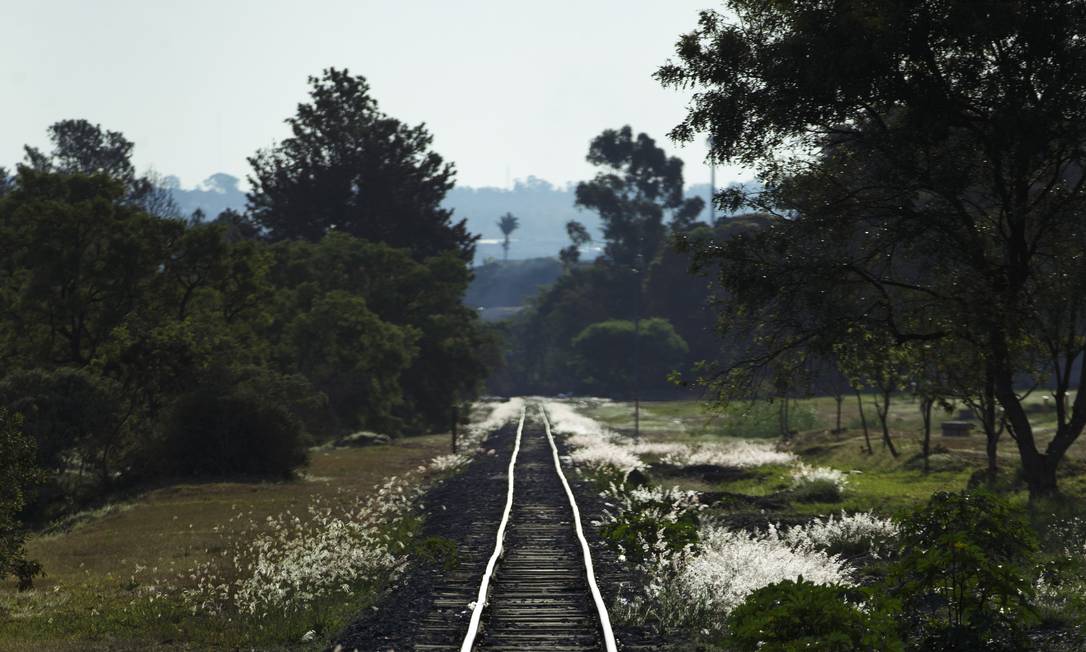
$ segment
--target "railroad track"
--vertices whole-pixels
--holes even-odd
[[[496,529],[490,524],[490,555],[481,577],[453,574],[436,589],[435,609],[422,623],[414,648],[419,651],[456,650],[463,652],[509,650],[550,650],[561,652],[597,650],[616,651],[616,645],[605,606],[596,584],[590,551],[582,529],[575,498],[563,474],[545,412],[541,406],[533,410],[539,419],[529,419],[527,406],[521,417],[507,471],[505,508]],[[473,532],[467,554],[479,561],[481,532]],[[470,615],[464,632],[463,615],[470,606]]]

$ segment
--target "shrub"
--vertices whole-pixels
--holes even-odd
[[[25,557],[25,531],[18,519],[18,514],[25,504],[25,492],[37,479],[37,472],[34,466],[34,446],[32,441],[20,431],[21,418],[0,407],[0,581],[12,574],[18,578],[20,591],[30,588],[34,577],[41,574],[41,565]]]
[[[879,612],[866,612],[848,600],[848,590],[838,585],[822,585],[806,581],[801,575],[797,580],[786,580],[763,587],[751,593],[728,617],[729,641],[738,652],[797,652],[801,650],[814,650],[838,652],[855,651],[881,652],[902,649],[901,642],[894,637],[892,623]]]
[[[779,450],[772,444],[761,442],[737,441],[724,444],[712,443],[675,450],[664,455],[661,461],[666,464],[682,467],[708,465],[730,468],[749,468],[774,464],[789,464],[796,460],[794,453]]]
[[[0,404],[23,417],[23,432],[35,441],[38,466],[48,469],[64,470],[70,466],[91,467],[105,482],[120,463],[123,417],[119,408],[116,389],[106,380],[80,369],[61,368],[51,371],[37,370],[21,371],[6,376],[0,384]]]
[[[920,649],[959,650],[1019,650],[1027,646],[1022,627],[1031,614],[1028,605],[1034,586],[1028,577],[1037,547],[1035,537],[1023,518],[1012,510],[1005,501],[986,491],[967,491],[959,493],[940,492],[932,496],[928,504],[915,509],[902,520],[900,527],[900,557],[890,575],[891,591],[902,603],[904,624],[916,639]]]
[[[619,504],[617,511],[601,529],[604,539],[631,563],[640,564],[657,555],[668,557],[687,549],[698,542],[698,510],[700,506],[696,493],[673,488],[668,490],[645,487],[624,490],[612,487],[612,494]]]
[[[839,518],[833,515],[824,519],[818,518],[804,525],[798,525],[778,531],[780,537],[791,545],[816,548],[832,554],[859,555],[871,555],[877,558],[888,555],[896,545],[898,527],[892,520],[881,518],[869,512],[849,515],[842,512]]]
[[[335,428],[335,418],[331,411],[327,396],[315,388],[307,378],[299,374],[282,374],[265,367],[253,366],[245,366],[222,372],[233,378],[239,390],[252,394],[261,396],[271,402],[282,406],[298,419],[309,437],[315,439],[327,439],[331,437]]]
[[[792,473],[793,481],[793,498],[799,502],[812,503],[827,503],[840,502],[847,480],[842,472],[826,467],[810,467],[801,463]]]
[[[850,582],[850,572],[839,557],[825,553],[804,542],[791,543],[780,538],[776,531],[758,534],[713,527],[701,530],[698,554],[684,565],[677,579],[676,586],[683,594],[686,601],[714,613],[727,615],[753,591],[775,582],[802,577],[819,584],[844,584]]]
[[[165,423],[161,468],[167,474],[183,476],[215,476],[233,474],[264,476],[285,476],[307,461],[306,441],[299,422],[284,407],[263,397],[240,389],[207,386],[180,398],[174,405]]]

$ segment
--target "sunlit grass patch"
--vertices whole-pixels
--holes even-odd
[[[75,519],[70,529],[31,538],[29,554],[42,562],[47,574],[31,592],[17,593],[12,582],[0,585],[0,650],[85,648],[144,649],[150,646],[210,648],[257,647],[261,649],[323,647],[323,635],[304,645],[300,637],[322,624],[340,623],[370,604],[383,579],[376,576],[348,587],[351,593],[336,593],[312,610],[263,619],[195,613],[179,592],[196,584],[192,571],[231,552],[225,531],[249,523],[263,524],[288,512],[304,517],[312,503],[346,506],[353,497],[368,495],[386,476],[410,472],[448,450],[448,435],[408,438],[385,445],[316,451],[303,479],[289,482],[252,484],[223,482],[180,485],[157,490],[124,504],[124,509],[109,509]]]

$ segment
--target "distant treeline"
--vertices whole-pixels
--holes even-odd
[[[575,205],[575,186],[558,186],[531,176],[524,180],[517,180],[512,188],[454,186],[440,205],[466,218],[468,230],[481,235],[482,239],[477,245],[475,263],[482,266],[490,258],[501,258],[500,233],[496,225],[497,216],[510,211],[519,217],[520,223],[509,256],[516,260],[553,256],[565,242],[564,225],[571,220],[581,221],[596,238],[600,236],[601,221],[598,215],[591,211],[579,210]],[[190,216],[197,211],[209,220],[228,208],[243,213],[247,200],[246,195],[239,187],[239,179],[229,174],[215,173],[193,188],[182,188],[177,177],[167,176],[158,182],[168,190],[182,215]],[[692,184],[684,190],[685,197],[709,199],[709,184]],[[704,208],[697,218],[708,220],[708,208]],[[587,249],[585,257],[594,258],[597,252]],[[745,186],[752,190],[757,185],[752,182]]]

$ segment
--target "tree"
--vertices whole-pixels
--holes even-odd
[[[48,154],[30,146],[24,146],[26,164],[40,172],[55,172],[63,174],[103,174],[126,185],[134,183],[136,179],[135,169],[130,159],[134,145],[120,132],[106,130],[83,119],[69,119],[54,123],[47,130],[48,136],[53,145],[53,150]]]
[[[575,220],[571,220],[566,223],[565,227],[567,235],[571,241],[570,245],[560,250],[559,256],[564,267],[568,269],[577,263],[580,258],[580,248],[593,240],[586,227],[581,223]]]
[[[351,75],[347,70],[328,69],[319,77],[310,77],[310,101],[299,105],[294,116],[286,120],[292,135],[270,149],[262,150],[249,159],[253,171],[249,178],[253,190],[248,196],[250,213],[271,239],[304,239],[315,242],[328,232],[339,231],[361,238],[411,250],[417,259],[453,250],[466,262],[472,259],[477,238],[466,231],[466,221],[452,222],[452,212],[440,205],[453,183],[455,168],[430,148],[433,138],[424,125],[409,126],[381,112],[364,77]]]
[[[14,338],[7,342],[21,351],[25,361],[34,363],[88,365],[104,341],[148,297],[163,259],[162,247],[171,233],[179,233],[181,224],[153,219],[124,201],[122,184],[103,175],[45,173],[21,166],[15,190],[0,203],[0,224],[7,230],[5,258],[9,265],[24,272],[8,277],[10,320]]]
[[[619,320],[606,321],[590,325],[573,339],[572,346],[577,357],[582,379],[593,390],[624,397],[635,389],[638,370],[649,386],[658,387],[665,386],[668,374],[683,362],[688,351],[687,345],[666,320],[654,318],[641,321],[639,333],[632,322]],[[644,361],[642,370],[635,369],[634,358],[637,350]]]
[[[333,232],[315,244],[302,241],[276,242],[270,280],[277,290],[272,313],[262,336],[269,341],[285,343],[276,352],[282,372],[305,374],[320,388],[330,392],[337,374],[357,379],[362,383],[367,373],[378,375],[369,381],[382,391],[355,395],[346,386],[328,395],[346,427],[385,427],[394,432],[403,429],[414,431],[447,427],[452,405],[472,398],[493,359],[492,347],[473,310],[463,304],[462,297],[472,274],[456,253],[450,252],[418,262],[407,251]],[[305,335],[292,336],[289,327],[305,315]],[[399,340],[407,347],[403,360],[386,349]],[[375,354],[386,350],[394,359],[382,367]],[[319,322],[313,313],[319,302],[323,302]],[[340,308],[358,319],[335,315]],[[398,335],[382,334],[385,327],[395,330]],[[333,364],[332,352],[344,365]],[[323,335],[320,331],[342,323]],[[335,292],[334,306],[327,305]],[[321,380],[309,374],[319,371]],[[375,400],[383,395],[389,402]]]
[[[519,226],[518,218],[511,213],[507,213],[500,217],[497,223],[504,237],[502,245],[503,253],[503,259],[507,261],[510,244],[510,236]]]
[[[652,261],[663,244],[667,233],[664,223],[665,214],[670,214],[673,225],[685,230],[705,206],[700,198],[683,199],[682,160],[669,156],[648,135],[641,133],[634,137],[630,125],[617,130],[605,130],[591,142],[586,160],[602,169],[593,180],[579,183],[576,189],[576,205],[599,212],[606,243],[603,256],[616,265],[634,266],[638,260]]]
[[[123,184],[127,201],[153,215],[159,217],[179,217],[180,210],[160,176],[153,172],[137,177],[131,158],[134,145],[121,132],[105,130],[83,119],[69,119],[54,123],[48,129],[48,136],[53,145],[53,150],[47,154],[31,146],[24,146],[26,165],[40,172],[52,172],[63,174],[104,175]]]
[[[20,432],[21,418],[0,407],[0,580],[14,574],[19,579],[19,588],[23,590],[31,588],[33,578],[42,573],[40,564],[26,558],[24,548],[26,533],[18,517],[26,502],[26,491],[38,480],[38,473],[34,465],[34,442]]]
[[[1086,27],[1086,3],[1082,1],[974,3],[968,0],[871,3],[856,0],[834,3],[729,1],[733,18],[703,11],[698,29],[679,40],[677,62],[664,65],[657,74],[663,83],[696,90],[688,115],[671,135],[686,141],[702,130],[711,132],[714,160],[756,167],[767,189],[756,198],[736,189],[717,198],[722,205],[753,204],[789,217],[758,236],[705,254],[722,265],[721,283],[732,292],[755,280],[771,289],[760,298],[749,292],[739,303],[758,313],[768,304],[803,317],[792,344],[847,331],[843,323],[884,333],[898,343],[934,341],[971,353],[992,375],[994,393],[1016,442],[1032,497],[1056,492],[1056,467],[1086,426],[1086,391],[1065,405],[1071,387],[1086,385],[1086,367],[1076,365],[1086,354],[1086,273],[1081,254],[1086,243],[1086,175],[1081,173],[1086,147],[1086,44],[1078,37]],[[1030,376],[1052,384],[1057,410],[1055,436],[1041,448],[1015,381]],[[844,309],[825,300],[843,293],[850,298]]]

